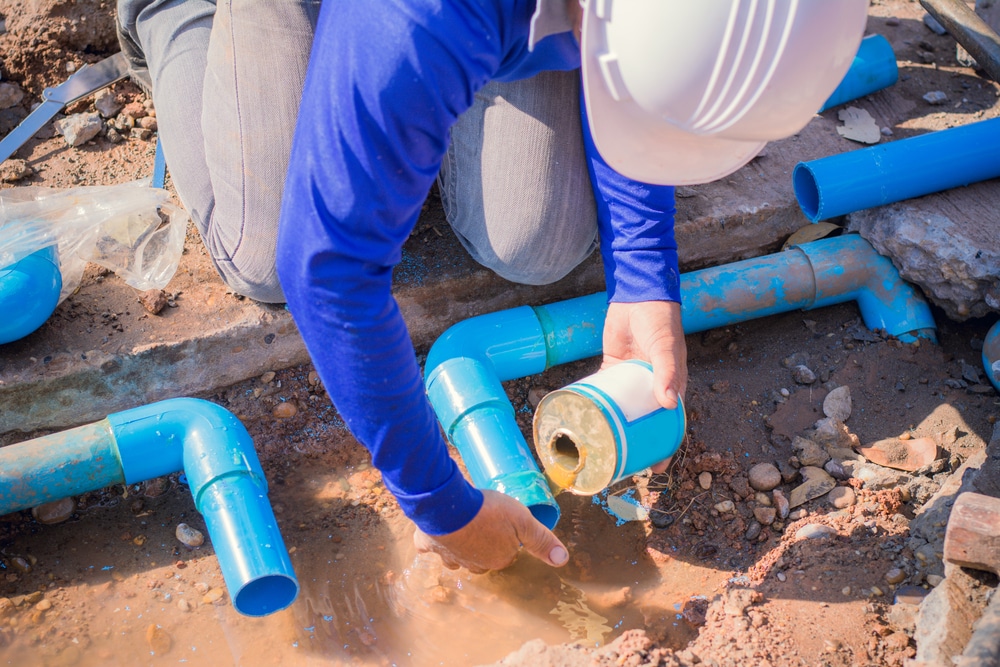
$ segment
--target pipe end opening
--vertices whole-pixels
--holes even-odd
[[[552,456],[552,466],[569,475],[574,475],[582,469],[586,451],[581,450],[573,436],[566,431],[559,431],[554,436],[549,445]]]
[[[533,517],[550,530],[554,529],[560,517],[560,511],[557,505],[543,504],[535,504],[528,506],[528,508]]]
[[[819,188],[814,173],[805,163],[798,163],[794,169],[792,178],[794,193],[804,214],[810,221],[815,222],[819,221],[820,198]]]
[[[233,607],[243,615],[254,617],[262,617],[286,608],[294,601],[300,588],[294,577],[277,574],[260,577],[249,582],[240,589],[233,600]]]

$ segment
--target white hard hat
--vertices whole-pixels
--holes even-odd
[[[787,137],[803,129],[848,72],[865,30],[868,0],[584,0],[582,35],[583,84],[591,132],[600,154],[611,167],[627,177],[653,184],[683,185],[710,182],[732,173],[757,155],[767,141]]]

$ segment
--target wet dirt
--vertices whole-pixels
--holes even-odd
[[[365,452],[346,431],[310,366],[281,370],[202,396],[236,413],[252,436],[270,485],[270,498],[302,589],[291,608],[260,620],[240,616],[230,603],[210,542],[193,550],[174,537],[179,522],[206,531],[182,475],[85,494],[66,522],[44,526],[27,511],[0,518],[0,665],[186,664],[199,665],[412,665],[543,664],[544,650],[513,653],[528,641],[580,644],[573,664],[686,665],[714,659],[719,665],[900,665],[914,651],[911,637],[887,619],[895,594],[902,585],[928,590],[927,569],[907,545],[908,524],[926,500],[899,487],[871,490],[850,479],[837,482],[857,495],[854,504],[837,509],[826,496],[804,503],[801,513],[773,521],[768,502],[748,485],[750,467],[773,462],[788,476],[779,487],[786,497],[797,484],[793,439],[823,416],[823,399],[833,386],[850,386],[854,408],[846,424],[863,445],[899,436],[940,438],[940,470],[923,476],[935,484],[988,441],[1000,407],[992,387],[962,378],[976,360],[990,322],[951,323],[935,310],[940,345],[907,345],[866,330],[853,303],[805,313],[791,313],[689,336],[688,436],[666,474],[636,477],[611,488],[611,495],[631,495],[649,512],[646,520],[620,522],[606,510],[607,497],[558,496],[563,516],[556,532],[571,549],[570,565],[555,571],[523,558],[503,572],[480,575],[443,569],[438,558],[413,553],[411,524],[402,516]],[[917,2],[873,2],[870,29],[890,37],[908,77],[895,88],[916,109],[927,91],[946,88],[963,100],[946,112],[927,107],[895,131],[937,129],[996,106],[996,86],[955,65],[953,41],[925,30]],[[64,78],[67,63],[92,62],[112,48],[90,39],[85,46],[56,39],[65,32],[66,3],[0,1],[8,32],[0,35],[3,77],[33,93]],[[41,135],[28,146],[33,174],[12,185],[64,186],[120,182],[150,174],[153,143],[137,136],[115,145],[102,137],[79,149],[68,149],[59,137]],[[524,434],[530,439],[532,410],[541,396],[597,370],[592,358],[505,385]],[[114,335],[121,323],[103,315],[137,308],[134,301],[73,308],[73,324]],[[819,378],[809,385],[797,385],[784,361],[795,353]],[[28,112],[28,100],[15,109],[0,111],[0,134]],[[128,101],[142,101],[138,88],[124,81],[114,89]],[[84,279],[89,289],[117,277],[92,269]],[[420,223],[414,237],[433,244],[432,221]],[[812,525],[831,531],[822,540],[796,537]],[[77,2],[104,18],[111,10],[101,2]],[[37,13],[31,30],[14,31],[29,10]],[[905,576],[890,584],[886,575],[896,567]],[[26,437],[7,435],[0,445]]]

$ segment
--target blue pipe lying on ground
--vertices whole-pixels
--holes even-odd
[[[0,515],[118,484],[132,484],[184,470],[197,508],[203,516],[235,609],[246,616],[263,616],[285,608],[295,600],[299,586],[267,496],[267,483],[248,432],[234,415],[212,402],[179,397],[107,416],[104,420],[0,449]]]
[[[515,411],[504,391],[502,382],[540,373],[551,367],[600,354],[607,306],[604,292],[543,306],[525,306],[470,318],[449,328],[433,345],[425,363],[425,382],[429,399],[449,441],[457,448],[476,487],[504,492],[526,505],[540,522],[552,529],[560,518],[558,505],[515,420]],[[848,235],[795,246],[785,252],[684,274],[681,281],[683,329],[687,334],[798,309],[806,310],[856,300],[866,325],[909,342],[921,338],[935,341],[935,325],[927,303],[914,288],[902,280],[890,260],[877,254],[861,236]]]
[[[1000,119],[991,119],[958,127],[891,142],[798,164],[793,171],[793,184],[796,197],[805,216],[813,222],[985,180],[1000,176]]]
[[[889,42],[882,35],[869,35],[862,40],[858,51],[847,74],[819,111],[821,112],[849,101],[862,97],[895,84],[898,79],[898,68],[895,55]]]
[[[54,311],[58,304],[62,283],[62,276],[58,266],[55,247],[51,246],[37,251],[15,263],[0,270],[0,312],[3,316],[0,320],[0,345],[21,339],[41,327]]]
[[[1000,320],[990,328],[984,341],[982,353],[982,359],[987,377],[996,390],[1000,393]]]

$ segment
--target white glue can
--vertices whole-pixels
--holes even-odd
[[[673,455],[683,440],[686,427],[685,413],[680,400],[677,408],[670,410],[661,407],[654,396],[652,367],[648,362],[630,360],[615,365],[546,395],[539,403],[533,421],[534,444],[545,473],[553,485],[579,495],[596,494],[616,482],[645,469]]]

